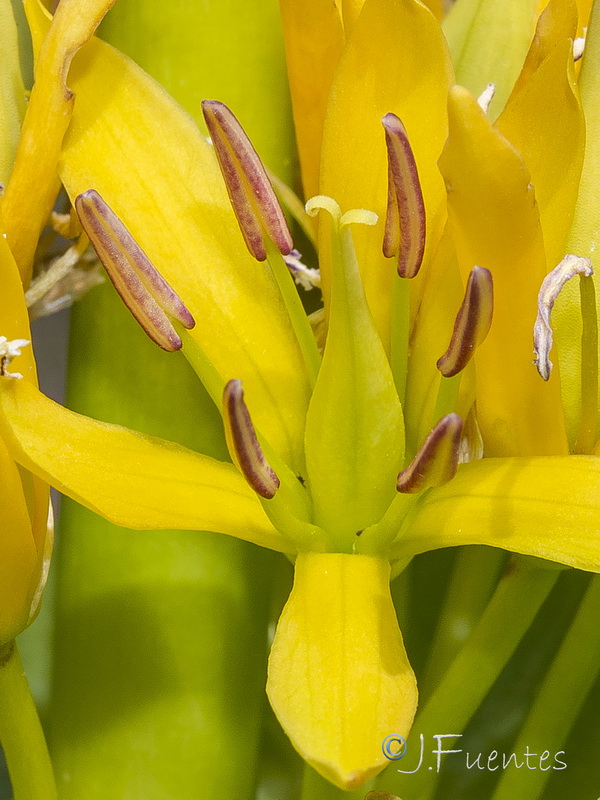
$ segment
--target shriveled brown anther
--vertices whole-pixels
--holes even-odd
[[[452,413],[443,417],[430,432],[409,466],[398,475],[397,484],[397,490],[402,493],[417,493],[434,486],[440,486],[450,481],[455,475],[459,460],[460,452],[460,444],[463,426],[462,419],[456,414]]]
[[[546,276],[541,286],[538,296],[538,312],[534,327],[534,345],[535,357],[533,362],[543,380],[548,381],[552,372],[553,364],[549,357],[553,344],[553,334],[550,322],[551,313],[556,299],[567,282],[577,275],[590,279],[594,272],[590,259],[569,254]]]
[[[291,235],[284,215],[261,160],[238,120],[226,105],[218,101],[204,100],[202,104],[202,109],[233,208],[249,251],[259,261],[264,261],[266,257],[265,235],[271,239],[283,255],[289,254],[293,247]]]
[[[75,208],[82,225],[117,291],[135,318],[150,338],[164,350],[173,351],[180,349],[182,342],[170,319],[176,319],[185,329],[192,329],[195,323],[193,317],[174,290],[163,278],[119,218],[106,203],[96,190],[91,189],[76,197]]]
[[[223,415],[226,437],[231,456],[253,490],[263,498],[270,499],[274,496],[280,484],[279,479],[267,461],[263,451],[258,441],[255,429],[245,402],[241,380],[230,380],[225,387],[223,395]]]
[[[484,341],[490,329],[493,313],[493,280],[491,272],[484,268],[475,266],[469,275],[464,298],[456,318],[451,340],[447,350],[437,361],[437,367],[444,377],[451,377],[462,371],[467,365],[474,353],[476,348]]]
[[[398,256],[398,274],[404,278],[414,278],[420,269],[424,254],[426,233],[426,219],[424,203],[415,159],[403,123],[394,113],[388,113],[382,118],[388,155],[388,198],[383,248],[383,252],[386,257]]]

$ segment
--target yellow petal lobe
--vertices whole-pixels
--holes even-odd
[[[553,561],[585,570],[600,572],[600,458],[589,456],[565,456],[557,457],[484,459],[461,466],[453,480],[443,487],[432,489],[411,520],[410,528],[398,540],[393,550],[395,556],[404,559],[428,550],[457,545],[482,544]]]
[[[577,7],[574,0],[551,0],[538,18],[535,34],[520,74],[513,90],[513,94],[519,92],[558,43],[562,42],[565,38],[574,39],[577,27]],[[573,52],[571,43],[571,62],[573,62]]]
[[[2,111],[0,118],[0,182],[5,184],[11,172],[23,117],[25,113],[26,101],[19,61],[18,36],[10,0],[1,0],[0,5],[0,107]]]
[[[71,198],[94,187],[119,217],[159,272],[180,296],[198,323],[188,336],[212,366],[218,380],[207,388],[218,405],[225,383],[233,377],[243,380],[257,428],[286,461],[300,471],[302,463],[302,422],[308,403],[310,388],[301,352],[273,274],[249,255],[232,210],[215,154],[192,121],[159,85],[129,59],[95,39],[75,59],[70,78],[78,99],[60,159],[60,174]],[[192,347],[183,347],[192,363]]]
[[[449,99],[450,135],[440,162],[448,191],[449,219],[464,280],[475,264],[491,271],[494,282],[494,312],[489,336],[476,353],[478,419],[488,455],[547,455],[567,452],[559,384],[556,376],[543,385],[532,365],[532,333],[537,307],[537,295],[546,271],[544,248],[538,212],[528,170],[513,147],[491,124],[471,94],[463,87],[453,87]]]
[[[14,459],[65,494],[116,524],[135,529],[155,529],[210,530],[227,534],[277,550],[288,552],[294,547],[273,528],[252,491],[233,466],[193,452],[179,445],[75,414],[50,400],[25,381],[0,379],[0,431]]]
[[[320,157],[324,123],[329,92],[335,70],[344,46],[344,31],[340,15],[334,3],[319,0],[281,0],[280,4],[284,35],[287,65],[295,128],[305,197],[309,198],[318,194]]]
[[[382,740],[391,733],[407,737],[416,710],[417,694],[415,678],[407,658],[390,595],[389,583],[390,569],[387,560],[361,555],[311,553],[298,555],[293,589],[279,622],[270,655],[267,692],[278,719],[297,750],[320,774],[342,789],[356,789],[384,768],[388,762],[382,751]]]
[[[518,151],[530,173],[540,214],[548,271],[558,264],[566,253],[566,240],[573,218],[584,154],[585,140],[585,124],[576,89],[571,40],[564,37],[520,90],[511,97],[504,112],[498,120],[497,127]]]
[[[334,198],[343,211],[359,207],[371,210],[379,216],[378,226],[355,231],[354,240],[368,303],[384,347],[389,353],[393,265],[382,253],[387,201],[387,154],[381,120],[389,112],[396,114],[404,125],[413,151],[425,204],[427,227],[425,263],[436,246],[444,220],[444,187],[436,164],[447,134],[447,90],[453,79],[449,55],[438,23],[427,8],[415,0],[366,0],[344,53],[333,83],[325,127],[322,158],[321,193]],[[325,259],[321,264],[324,298],[329,302],[330,266]]]
[[[4,216],[8,240],[25,282],[29,281],[32,261],[40,232],[50,214],[59,186],[57,165],[61,144],[73,111],[74,94],[67,86],[67,76],[73,55],[92,35],[103,17],[116,0],[62,0],[53,19],[36,60],[34,86],[29,100],[12,174],[6,190],[4,202]],[[29,0],[25,9],[35,16],[41,14],[39,7],[33,8],[35,0]]]

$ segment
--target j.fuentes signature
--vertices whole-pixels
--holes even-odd
[[[510,767],[518,769],[525,768],[531,770],[547,771],[552,770],[563,770],[567,768],[567,762],[560,757],[565,755],[565,751],[561,750],[555,753],[545,750],[541,753],[531,752],[528,745],[522,753],[506,753],[493,750],[488,753],[473,753],[460,749],[446,749],[443,741],[448,739],[457,740],[462,738],[462,734],[435,734],[431,737],[436,741],[436,747],[431,750],[431,756],[435,757],[434,764],[425,763],[425,735],[420,733],[420,751],[418,764],[412,769],[397,769],[399,773],[408,774],[418,772],[422,767],[440,772],[443,756],[462,754],[466,769],[475,769],[491,771],[504,770]],[[385,738],[382,744],[383,753],[390,761],[397,761],[403,758],[407,752],[406,740],[401,736],[394,733]],[[427,758],[428,763],[433,759]],[[452,742],[453,746],[458,743]]]

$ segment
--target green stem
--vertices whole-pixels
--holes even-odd
[[[338,788],[322,777],[309,765],[305,763],[301,795],[300,800],[362,800],[365,796],[372,784],[366,784],[357,791],[349,792]]]
[[[435,425],[445,415],[456,411],[457,407],[460,386],[462,375],[462,371],[458,374],[448,378],[441,375],[438,393],[434,410],[432,425]]]
[[[519,796],[525,796],[530,800],[541,797],[544,787],[557,765],[554,757],[556,752],[565,762],[565,754],[559,749],[564,743],[599,672],[600,656],[600,626],[597,621],[600,608],[600,578],[593,577],[570,628],[532,706],[513,749],[517,753],[531,752],[538,756],[532,760],[537,769],[513,770],[504,772],[493,796],[493,800],[507,800]],[[544,752],[548,753],[542,764],[540,758]]]
[[[434,735],[448,733],[461,734],[516,649],[559,576],[559,570],[541,568],[527,559],[516,558],[504,575],[477,626],[416,719],[409,743],[409,751],[420,752],[419,735],[423,733],[425,745],[425,760],[420,769],[409,775],[398,773],[392,766],[377,780],[377,788],[420,800],[429,800],[433,797],[439,775],[435,767],[435,759],[429,755],[429,748],[437,747]],[[414,769],[417,765],[413,763],[399,767],[405,770]],[[448,739],[440,746],[450,750],[452,741]]]
[[[580,276],[580,293],[582,317],[581,392],[581,417],[578,437],[575,447],[575,452],[584,454],[592,452],[596,442],[598,407],[598,326],[595,289],[592,277]]]
[[[4,752],[12,784],[14,800],[55,800],[57,796],[56,787],[44,735],[31,694],[15,642],[9,642],[0,649],[0,739]]]
[[[438,622],[430,651],[425,675],[420,684],[420,692],[422,699],[429,696],[458,652],[474,629],[492,596],[499,579],[501,570],[506,561],[506,553],[492,548],[468,546],[459,549],[453,573]]]

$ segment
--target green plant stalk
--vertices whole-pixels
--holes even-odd
[[[201,100],[215,99],[226,103],[238,117],[254,146],[267,166],[289,185],[298,165],[290,162],[290,153],[294,152],[294,138],[278,0],[254,0],[250,3],[239,0],[221,0],[209,3],[191,3],[187,0],[173,0],[167,4],[150,0],[119,0],[101,25],[100,36],[125,52],[157,79],[189,113],[202,130],[206,130],[201,111]]]
[[[43,732],[27,681],[15,642],[9,642],[0,648],[0,743],[3,749],[12,783],[14,800],[57,800],[56,786]]]
[[[111,525],[72,503],[65,503],[57,560],[57,625],[51,742],[63,800],[113,797],[182,798],[219,796],[220,800],[243,800],[253,795],[265,699],[266,641],[272,569],[277,556],[234,539],[204,532],[130,532]],[[135,58],[198,117],[200,98],[219,97],[235,108],[272,168],[289,181],[291,165],[282,160],[291,137],[282,43],[273,21],[278,10],[276,0],[262,0],[249,7],[241,1],[192,7],[182,0],[165,5],[150,0],[122,1],[115,8],[102,34]],[[146,339],[107,285],[95,291],[73,310],[68,403],[80,412],[174,440],[218,458],[227,458],[219,414],[181,354],[163,354]],[[254,48],[260,32],[261,48]]]
[[[492,596],[499,579],[501,570],[506,563],[506,554],[493,548],[481,547],[462,547],[458,552],[452,576],[437,625],[433,641],[431,646],[424,678],[420,682],[420,696],[424,699],[429,696],[475,627]]]
[[[412,774],[400,774],[397,769],[412,770],[417,767],[418,759],[412,759],[410,763],[399,762],[390,766],[376,781],[376,788],[416,800],[430,800],[434,795],[439,775],[436,769],[436,758],[430,754],[436,746],[435,734],[461,734],[517,647],[558,578],[559,570],[537,566],[540,563],[516,557],[503,577],[477,626],[449,668],[424,707],[417,715],[409,741],[409,751],[420,753],[419,735],[424,734],[425,754],[423,766]],[[444,749],[451,749],[452,740],[445,740]]]
[[[600,655],[600,627],[597,622],[600,609],[600,578],[593,577],[577,613],[547,674],[514,746],[515,752],[524,752],[527,746],[530,752],[540,756],[547,750],[549,754],[541,767],[538,757],[532,761],[539,768],[504,771],[492,800],[509,800],[519,795],[534,800],[540,797],[548,780],[553,773],[554,755],[564,744],[590,690],[599,673]],[[562,753],[563,762],[566,756]]]

